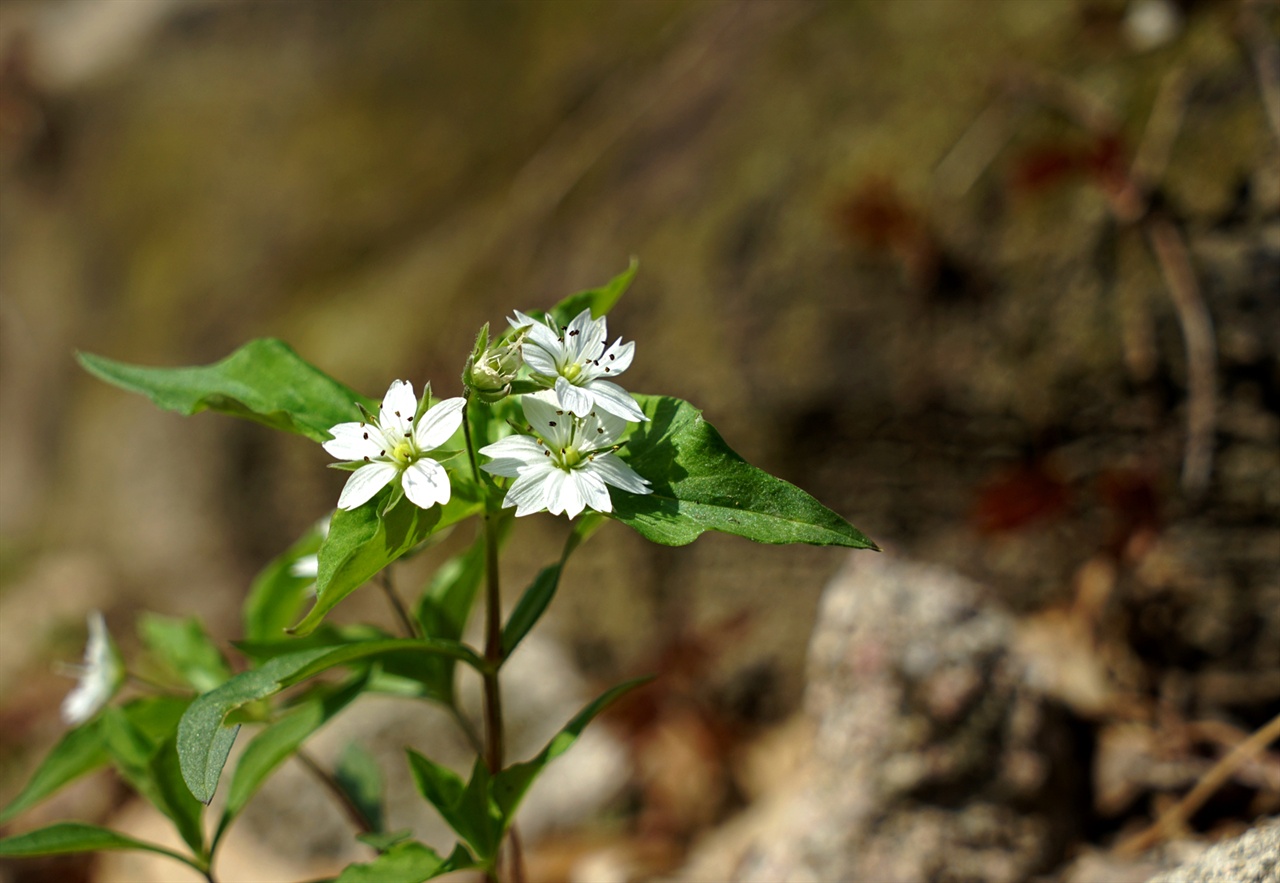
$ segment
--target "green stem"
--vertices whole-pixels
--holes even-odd
[[[485,659],[488,665],[483,677],[484,689],[484,761],[491,775],[497,775],[502,769],[504,758],[504,737],[499,672],[503,661],[500,580],[498,561],[498,539],[494,515],[487,498],[483,518],[486,587],[485,600]],[[469,413],[471,400],[469,394],[463,410],[464,437],[474,479],[480,488],[484,488],[478,462]],[[513,869],[513,879],[523,879],[523,867]],[[487,874],[487,879],[496,883],[496,873]],[[521,863],[518,851],[514,855],[516,863]]]

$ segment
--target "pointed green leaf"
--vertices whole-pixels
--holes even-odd
[[[206,804],[211,800],[239,727],[223,725],[230,713],[250,703],[267,698],[333,667],[373,660],[381,656],[402,653],[442,654],[463,661],[483,672],[486,664],[473,650],[459,643],[428,639],[403,639],[398,640],[368,641],[334,647],[313,648],[272,658],[256,669],[240,673],[218,688],[195,699],[178,725],[178,744],[183,776],[193,795]]]
[[[101,718],[96,718],[79,727],[68,731],[46,757],[21,792],[0,814],[0,824],[4,824],[75,780],[107,765],[110,761],[110,754],[105,747],[101,732]]]
[[[633,258],[626,270],[616,276],[603,286],[576,293],[564,298],[549,311],[559,325],[566,325],[584,309],[590,309],[593,318],[599,318],[608,313],[630,286],[638,269],[638,261]]]
[[[477,867],[476,862],[460,844],[447,860],[442,859],[435,851],[415,840],[393,844],[371,862],[346,867],[334,883],[420,883],[452,872]]]
[[[568,750],[590,722],[610,705],[632,690],[653,680],[647,677],[625,682],[607,691],[587,706],[556,734],[538,755],[531,760],[515,764],[505,769],[494,778],[491,787],[493,798],[504,825],[503,830],[511,824],[519,804],[536,778],[550,762]]]
[[[121,388],[147,396],[161,408],[191,415],[207,409],[248,419],[323,442],[331,437],[327,430],[338,423],[361,419],[356,402],[375,409],[377,404],[336,381],[302,359],[286,344],[276,339],[259,339],[246,344],[218,363],[205,366],[166,368],[135,366],[84,352],[77,355],[82,366],[94,375]]]
[[[314,733],[362,693],[365,683],[365,678],[356,678],[347,685],[321,696],[305,701],[255,735],[238,761],[230,783],[227,800],[219,826],[218,838],[282,762],[290,756]]]
[[[231,669],[214,642],[205,632],[200,620],[195,617],[184,619],[143,612],[138,622],[139,632],[145,646],[167,672],[200,693],[209,691],[231,677]]]
[[[440,814],[453,830],[473,848],[482,861],[489,861],[495,856],[500,838],[500,826],[497,814],[489,799],[490,778],[482,758],[475,759],[471,779],[465,785],[457,774],[411,749],[407,749],[411,772],[420,793]]]
[[[276,641],[284,638],[286,629],[296,622],[306,602],[307,588],[315,583],[314,577],[294,575],[293,568],[301,558],[318,553],[324,535],[314,526],[284,552],[267,564],[254,580],[242,606],[242,617],[245,639],[249,641]]]
[[[87,824],[70,822],[57,824],[0,840],[0,858],[34,857],[74,853],[125,850],[143,850],[167,856],[199,869],[199,865],[189,858],[159,846],[134,839],[107,829]]]
[[[843,518],[800,489],[747,463],[727,446],[719,434],[691,404],[676,398],[640,395],[635,397],[651,422],[635,425],[619,455],[640,475],[652,482],[653,493],[647,496],[613,491],[614,517],[651,540],[666,545],[685,545],[709,528],[764,543],[801,543],[875,549],[876,545]]]
[[[516,605],[503,629],[502,638],[503,658],[508,657],[543,614],[554,596],[564,567],[571,553],[601,525],[602,517],[594,513],[587,513],[577,521],[565,544],[559,562],[542,569]]]
[[[450,471],[454,494],[447,504],[424,510],[404,500],[383,518],[378,514],[385,491],[370,504],[350,511],[338,510],[333,514],[329,534],[319,551],[319,571],[317,581],[317,600],[304,619],[291,630],[296,635],[308,635],[341,600],[379,573],[386,566],[406,554],[438,531],[480,511],[482,507],[474,484]]]
[[[104,739],[119,773],[133,788],[172,821],[182,837],[197,855],[204,855],[203,831],[201,823],[202,807],[183,784],[176,750],[175,736],[171,731],[159,741],[153,740],[129,719],[122,709],[107,708],[102,717]]]
[[[345,747],[334,772],[334,780],[377,833],[385,831],[384,794],[385,788],[380,767],[370,752],[358,743],[352,742]]]

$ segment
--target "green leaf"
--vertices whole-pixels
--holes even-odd
[[[381,770],[372,754],[358,743],[352,742],[345,747],[334,772],[335,781],[376,832],[383,832],[385,827],[383,804],[384,800],[384,784]]]
[[[509,617],[502,634],[502,649],[505,660],[541,617],[554,596],[564,567],[571,553],[601,525],[602,517],[594,513],[588,513],[576,522],[572,531],[566,541],[559,562],[542,569],[533,582],[524,593]]]
[[[246,344],[221,361],[207,366],[164,368],[137,366],[86,353],[76,354],[81,364],[89,372],[111,384],[147,396],[161,408],[189,415],[209,410],[249,419],[322,442],[331,439],[328,429],[337,424],[361,419],[356,402],[376,410],[376,403],[347,388],[301,358],[287,344],[275,339],[258,339]]]
[[[172,731],[158,741],[154,740],[132,721],[122,709],[108,707],[102,715],[104,740],[119,773],[134,789],[171,820],[183,838],[197,855],[204,855],[203,831],[201,824],[202,807],[183,785]]]
[[[456,871],[476,867],[475,860],[459,845],[447,860],[443,859],[432,849],[415,841],[393,844],[372,862],[347,866],[334,883],[418,883]]]
[[[685,545],[709,528],[764,543],[801,543],[875,549],[875,544],[843,518],[800,489],[747,463],[727,446],[719,434],[691,404],[676,398],[640,395],[635,397],[651,422],[635,425],[619,455],[639,474],[650,481],[654,492],[648,496],[613,491],[614,517],[651,540],[666,545]]]
[[[610,705],[632,690],[653,680],[648,677],[629,681],[614,687],[589,704],[552,738],[540,753],[531,760],[515,764],[503,770],[494,778],[491,789],[493,799],[504,825],[503,830],[511,824],[519,804],[536,778],[550,762],[568,750],[589,723]]]
[[[239,759],[232,777],[216,840],[283,761],[293,754],[310,736],[361,694],[365,685],[365,678],[356,678],[347,684],[322,696],[305,701],[255,735]]]
[[[68,731],[46,757],[21,792],[0,814],[0,824],[4,824],[75,780],[107,765],[110,761],[110,755],[104,744],[101,731],[101,718],[96,718],[81,726]]]
[[[411,749],[406,749],[409,759],[411,773],[421,795],[432,804],[453,830],[471,846],[482,861],[489,863],[496,855],[502,832],[501,819],[489,797],[490,779],[488,771],[482,758],[476,757],[470,780],[464,785],[460,776]]]
[[[435,533],[481,510],[474,483],[451,472],[453,495],[447,504],[424,510],[405,500],[384,517],[379,517],[381,495],[368,504],[351,511],[337,510],[332,517],[330,531],[319,551],[319,571],[317,581],[317,600],[304,619],[291,630],[296,635],[308,635],[338,603],[390,564],[410,551]]]
[[[273,559],[255,578],[242,606],[242,619],[245,638],[249,641],[270,641],[283,639],[287,628],[298,620],[306,600],[308,587],[316,581],[310,577],[293,575],[292,568],[300,558],[317,553],[323,540],[323,535],[317,527],[309,530],[282,554]]]
[[[559,325],[566,325],[584,309],[590,309],[593,318],[599,318],[607,313],[631,285],[638,269],[638,261],[633,258],[628,268],[616,276],[603,286],[576,293],[565,298],[558,303],[549,311]]]
[[[402,639],[362,642],[333,647],[312,648],[270,659],[259,668],[238,674],[218,688],[195,699],[178,725],[178,747],[184,779],[194,796],[206,805],[211,799],[240,726],[223,726],[230,713],[250,703],[267,698],[333,667],[361,662],[396,653],[442,654],[465,662],[483,673],[486,664],[473,650],[459,643],[428,639]]]
[[[210,691],[231,677],[231,669],[214,642],[205,632],[199,619],[195,617],[183,619],[152,613],[142,613],[138,625],[140,635],[145,646],[166,671],[200,693]]]
[[[168,856],[200,870],[200,865],[189,858],[159,846],[140,841],[101,827],[81,823],[69,822],[57,824],[0,840],[0,858],[34,857],[74,853],[122,850],[142,850]]]

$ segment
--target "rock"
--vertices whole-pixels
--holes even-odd
[[[1280,818],[1274,818],[1236,838],[1216,845],[1206,850],[1197,858],[1172,870],[1156,875],[1148,883],[1280,883]]]
[[[854,557],[826,588],[809,651],[809,684],[804,703],[814,728],[809,764],[792,792],[765,799],[696,853],[681,879],[709,879],[720,871],[739,881],[864,880],[891,881],[941,880],[1018,881],[1050,867],[1057,856],[1062,821],[1047,810],[1049,792],[1063,810],[1071,806],[1073,791],[1052,780],[1045,746],[1054,732],[1053,721],[1040,699],[1022,686],[1022,670],[1013,652],[1014,619],[984,600],[979,586],[945,569],[865,553]]]

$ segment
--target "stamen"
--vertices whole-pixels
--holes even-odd
[[[366,432],[364,433],[363,434],[363,439],[367,440],[369,437],[368,433]]]
[[[549,421],[548,425],[552,427],[558,426],[556,425],[558,424],[554,421]]]
[[[366,455],[366,456],[363,457],[364,462],[370,462],[370,457]]]

